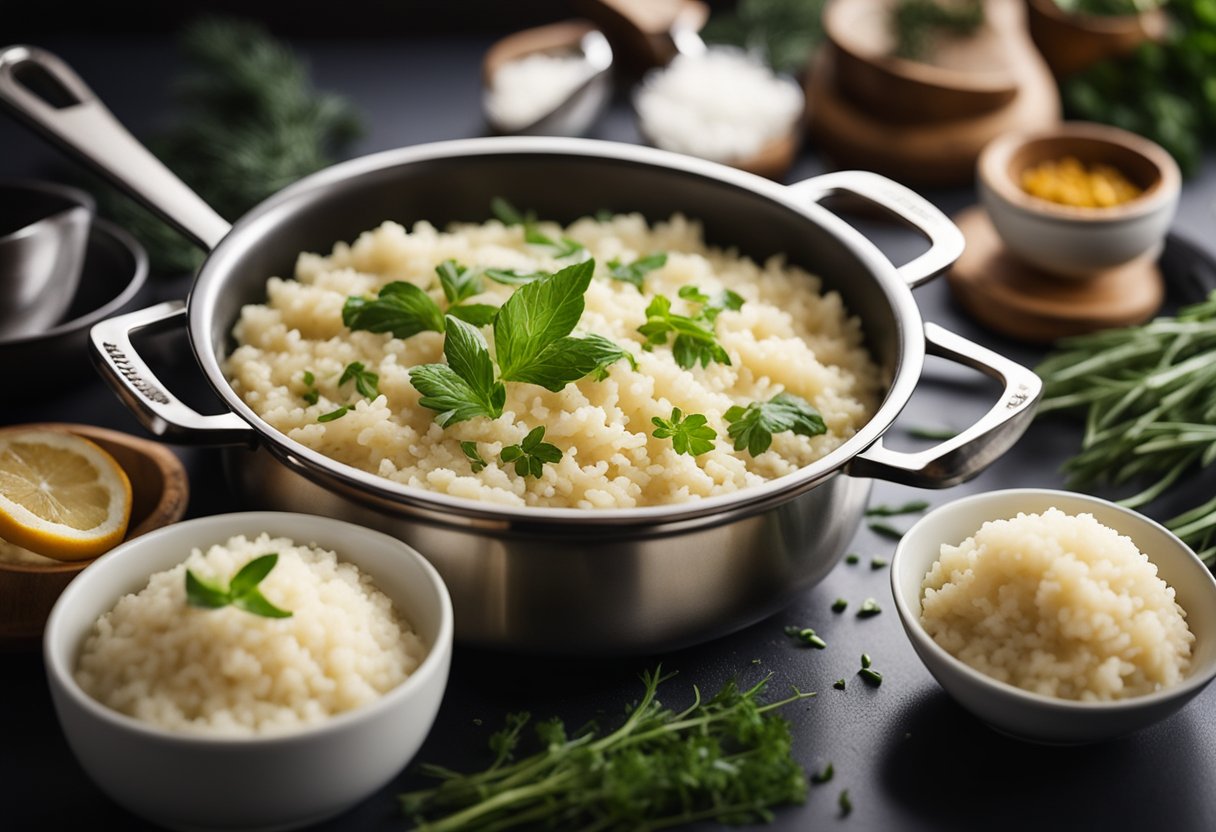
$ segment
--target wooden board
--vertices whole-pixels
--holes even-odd
[[[1054,277],[1020,261],[1005,250],[985,211],[976,205],[953,218],[966,237],[965,251],[946,276],[954,299],[976,321],[1001,334],[1030,343],[1049,343],[1061,337],[1141,323],[1152,317],[1164,302],[1165,288],[1162,274],[1154,259],[1144,259],[1098,274],[1087,281]]]

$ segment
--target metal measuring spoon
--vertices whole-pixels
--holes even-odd
[[[501,134],[579,136],[586,132],[607,106],[612,92],[611,74],[614,52],[605,36],[589,23],[570,21],[521,31],[499,41],[488,51],[483,62],[483,107],[487,121],[494,131]],[[505,65],[535,54],[572,55],[582,62],[586,77],[564,96],[540,114],[521,123],[506,120],[495,102],[495,78]]]

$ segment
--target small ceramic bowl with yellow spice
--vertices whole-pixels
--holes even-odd
[[[1002,135],[985,146],[976,163],[980,199],[1008,251],[1027,263],[1059,277],[1086,279],[1140,259],[1151,260],[1159,254],[1176,211],[1182,179],[1177,164],[1167,151],[1148,139],[1114,127],[1087,122],[1067,122],[1047,130]]]

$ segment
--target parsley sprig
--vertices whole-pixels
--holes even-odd
[[[679,454],[687,454],[694,457],[713,449],[717,431],[707,425],[707,417],[702,414],[690,414],[685,418],[678,407],[673,407],[670,419],[663,419],[659,417],[652,417],[652,422],[656,428],[653,434],[657,439],[671,438],[675,452]]]
[[[190,569],[186,570],[185,584],[187,603],[191,606],[214,609],[231,605],[247,612],[268,618],[284,618],[293,615],[290,611],[280,609],[265,598],[257,587],[277,563],[278,553],[270,553],[255,558],[247,563],[234,575],[227,588],[200,578]]]
[[[445,313],[426,291],[414,284],[403,281],[393,281],[382,287],[375,298],[349,297],[344,304],[342,314],[343,322],[351,331],[362,330],[378,333],[389,332],[396,338],[405,339],[424,331],[445,332]],[[485,304],[467,304],[462,301],[483,291],[480,275],[448,258],[436,267],[441,289],[449,305],[446,314],[479,326],[490,325],[498,312],[497,307]]]
[[[624,264],[618,259],[610,260],[607,265],[610,277],[614,280],[630,283],[640,292],[642,292],[645,275],[666,265],[668,255],[664,252],[658,252],[638,259],[629,264]]]
[[[667,344],[669,335],[675,336],[672,346],[673,355],[680,368],[690,369],[698,363],[705,368],[711,361],[731,365],[731,360],[726,351],[718,342],[714,327],[715,320],[722,311],[740,309],[744,302],[742,297],[727,289],[716,298],[703,294],[696,286],[683,286],[679,291],[679,297],[693,303],[701,304],[696,316],[680,315],[671,311],[671,301],[666,296],[656,295],[646,309],[647,320],[637,331],[646,337],[645,349]]]
[[[373,400],[379,396],[378,384],[379,378],[378,374],[367,370],[362,362],[352,362],[344,368],[339,380],[339,387],[350,381],[354,381],[357,392],[368,399]]]
[[[561,460],[563,455],[562,451],[554,445],[542,441],[545,434],[545,426],[538,426],[530,431],[520,444],[505,446],[499,455],[502,461],[508,463],[514,462],[515,474],[524,477],[531,476],[537,478],[541,477],[545,463],[555,463]]]
[[[826,432],[826,426],[820,413],[802,398],[788,393],[779,393],[767,402],[752,402],[745,408],[736,405],[728,409],[724,415],[728,425],[727,433],[734,441],[734,449],[738,451],[746,448],[751,456],[756,457],[770,448],[773,434],[790,431],[798,435],[812,437]]]
[[[444,348],[447,363],[420,365],[410,370],[411,383],[423,394],[419,404],[438,412],[437,421],[444,427],[478,416],[499,418],[505,401],[505,382],[533,383],[555,392],[622,359],[633,361],[633,356],[607,338],[592,334],[577,338],[570,335],[583,313],[585,293],[594,270],[594,261],[585,261],[520,287],[500,308],[493,322],[495,354],[492,360],[487,343],[477,327],[448,315]]]
[[[694,685],[692,704],[678,712],[663,706],[656,697],[659,686],[673,676],[656,671],[643,673],[644,692],[617,729],[602,733],[593,722],[569,735],[563,722],[555,718],[534,724],[539,751],[513,760],[522,745],[530,714],[510,714],[506,727],[489,739],[494,761],[481,772],[463,774],[444,767],[423,764],[421,772],[440,781],[437,787],[399,795],[402,812],[429,832],[483,832],[513,828],[594,829],[660,829],[705,819],[737,824],[772,820],[772,806],[803,803],[809,787],[807,773],[793,757],[789,722],[772,711],[815,694],[798,692],[778,701],[762,704],[759,700],[771,676],[744,690],[732,679],[706,701]]]
[[[491,202],[491,211],[505,226],[523,225],[525,243],[548,248],[556,259],[562,259],[586,253],[585,246],[563,235],[557,241],[537,229],[537,218],[535,212],[522,213],[503,197],[495,197]]]

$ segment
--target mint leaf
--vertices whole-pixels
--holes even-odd
[[[635,363],[633,355],[605,337],[592,334],[581,338],[567,336],[552,342],[528,364],[516,370],[509,380],[536,384],[558,393],[568,384],[600,371],[623,358]]]
[[[418,404],[438,412],[437,420],[442,428],[477,416],[500,417],[505,399],[505,388],[500,381],[495,381],[494,370],[484,338],[474,326],[449,315],[447,321],[444,354],[448,361],[448,365],[436,364],[421,365],[410,370],[410,383],[423,394]]]
[[[502,197],[494,197],[491,201],[490,208],[495,217],[506,226],[521,225],[535,222],[536,218],[534,212],[528,212],[527,216],[522,215],[512,204]]]
[[[228,591],[234,598],[245,594],[254,589],[264,579],[277,563],[278,553],[270,553],[255,558],[244,565],[231,580]]]
[[[499,457],[503,462],[514,463],[514,468],[518,476],[539,478],[543,472],[543,464],[559,462],[563,455],[562,451],[554,445],[542,441],[545,433],[545,426],[538,426],[530,431],[520,444],[507,446],[502,449]]]
[[[514,270],[495,269],[491,268],[483,272],[484,276],[498,283],[506,285],[520,285],[533,282],[549,275],[545,272],[521,273]]]
[[[673,408],[670,419],[666,420],[659,417],[651,417],[656,429],[652,434],[657,438],[672,438],[674,451],[679,454],[687,454],[694,457],[713,449],[717,432],[707,425],[707,418],[702,414],[691,414],[685,418],[679,408]]]
[[[284,618],[292,616],[292,612],[280,609],[265,598],[256,587],[248,592],[233,599],[232,604],[236,607],[250,613],[270,618]]]
[[[549,344],[569,334],[577,323],[584,310],[584,294],[590,283],[594,269],[594,261],[588,261],[565,268],[549,277],[522,286],[502,305],[494,322],[495,348],[501,379],[512,380],[539,356]]]
[[[290,617],[293,613],[281,609],[269,602],[261,593],[258,586],[274,567],[278,559],[277,553],[271,553],[255,558],[244,565],[232,579],[227,589],[200,579],[190,569],[186,571],[186,589],[187,603],[192,606],[214,609],[231,605],[248,612],[266,617],[279,618]]]
[[[767,402],[753,402],[745,408],[733,406],[723,415],[728,423],[728,434],[734,441],[735,451],[746,449],[754,457],[767,450],[771,445],[773,434],[791,430],[797,435],[812,437],[826,432],[826,426],[819,412],[802,398],[788,393],[780,393]]]
[[[447,333],[444,345],[444,354],[450,368],[467,383],[483,401],[490,402],[495,384],[493,366],[485,339],[477,327],[450,316],[447,323]]]
[[[352,362],[344,369],[339,381],[339,386],[345,385],[349,381],[354,380],[357,391],[366,398],[373,400],[379,396],[378,383],[378,374],[366,370],[364,365],[360,362]]]
[[[549,248],[554,258],[559,259],[570,257],[585,251],[585,246],[565,236],[556,241],[541,232],[531,224],[526,224],[525,229],[525,243]]]
[[[394,281],[382,287],[375,300],[358,297],[349,297],[344,304],[342,314],[343,322],[351,331],[362,330],[378,333],[389,332],[396,338],[404,339],[423,331],[444,332],[444,316],[436,303],[422,289],[408,282]]]
[[[744,303],[743,297],[731,290],[727,289],[714,298],[702,301],[703,307],[699,317],[712,323],[717,317],[720,312],[727,310],[738,311]]]
[[[663,267],[667,261],[667,253],[659,252],[641,258],[626,266],[617,259],[608,262],[609,273],[612,279],[629,283],[633,285],[641,292],[645,275],[650,272]]]
[[[187,603],[191,606],[206,608],[221,608],[227,605],[230,601],[227,590],[197,577],[192,570],[187,569],[185,582]]]
[[[485,468],[488,464],[484,458],[479,454],[476,441],[461,441],[460,446],[464,454],[469,461],[471,469],[473,473],[478,473]]]
[[[435,270],[439,277],[441,287],[450,305],[454,305],[481,292],[482,288],[480,277],[477,273],[459,264],[454,259],[447,259],[438,265]]]
[[[458,318],[475,326],[487,326],[493,323],[499,311],[499,307],[486,304],[464,304],[452,306],[447,310],[447,314]]]

